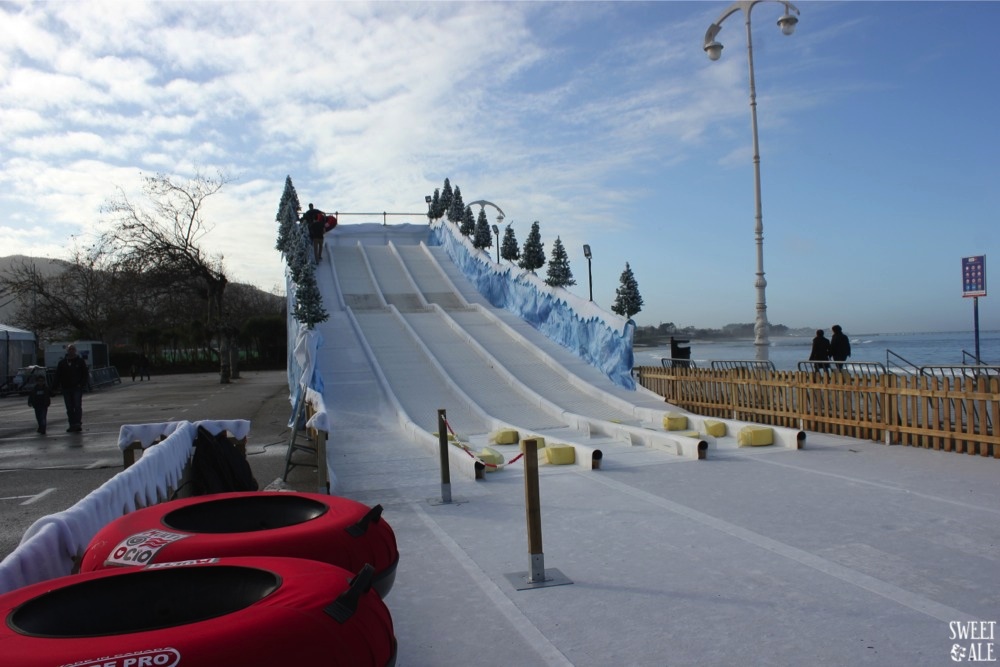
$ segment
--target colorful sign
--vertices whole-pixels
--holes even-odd
[[[962,271],[963,297],[983,297],[987,295],[986,283],[985,256],[962,257]]]

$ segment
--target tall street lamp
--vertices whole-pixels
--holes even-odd
[[[717,21],[709,26],[705,36],[704,49],[710,59],[714,61],[720,58],[723,46],[714,39],[722,29],[721,24],[727,17],[741,10],[745,18],[749,75],[749,91],[752,131],[753,156],[755,187],[755,235],[757,267],[755,284],[756,292],[756,317],[754,326],[756,359],[767,361],[769,356],[768,323],[767,319],[765,293],[766,283],[763,266],[763,231],[761,197],[760,163],[755,84],[752,49],[751,24],[751,9],[760,2],[769,1],[780,2],[785,8],[785,14],[776,22],[784,35],[791,35],[798,21],[799,10],[790,2],[783,0],[742,0],[734,3],[722,13]]]
[[[584,255],[588,262],[588,273],[589,295],[589,300],[593,302],[592,279],[592,267],[591,263],[592,257],[592,253],[589,244],[584,244],[583,249]]]

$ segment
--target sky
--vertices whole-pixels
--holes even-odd
[[[275,248],[277,205],[289,175],[301,200],[327,211],[419,214],[447,177],[467,202],[486,199],[501,209],[522,245],[533,221],[538,220],[547,257],[557,236],[568,251],[578,295],[590,295],[583,244],[591,245],[594,301],[609,309],[627,262],[645,302],[636,324],[711,327],[754,321],[757,297],[753,154],[744,15],[739,11],[722,20],[723,57],[711,62],[703,50],[705,32],[731,5],[726,2],[105,2],[0,2],[0,253],[65,258],[110,224],[102,207],[121,192],[137,196],[144,175],[225,174],[230,182],[206,203],[204,247],[223,256],[230,279],[284,292],[283,263]],[[826,329],[838,322],[849,333],[974,330],[973,299],[962,298],[961,258],[984,255],[988,285],[1000,241],[1000,62],[995,51],[1000,2],[796,2],[800,21],[791,37],[777,29],[783,3],[767,0],[750,10],[757,100],[767,317],[772,324]],[[979,298],[980,330],[1000,329],[1000,293]],[[341,215],[341,225],[383,220],[382,216]],[[418,215],[386,216],[388,223],[426,222]]]

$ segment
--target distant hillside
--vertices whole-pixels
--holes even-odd
[[[26,262],[35,266],[39,272],[46,276],[60,273],[69,264],[64,260],[17,255],[0,257],[0,276],[12,268]],[[10,324],[10,320],[17,307],[17,302],[0,294],[0,323]]]
[[[56,275],[65,269],[70,264],[64,260],[20,255],[13,255],[0,258],[0,276],[12,268],[19,266],[24,262],[34,265],[40,273],[46,276]],[[11,319],[17,308],[17,302],[9,297],[0,296],[0,323],[11,324]],[[231,283],[231,285],[238,285],[242,288],[260,293],[261,297],[269,303],[273,302],[280,307],[285,298],[260,289],[254,286],[241,283]]]

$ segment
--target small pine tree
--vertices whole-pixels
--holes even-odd
[[[322,296],[315,277],[315,266],[308,260],[303,267],[301,278],[296,287],[295,319],[311,330],[317,324],[325,321],[330,317],[322,302]]]
[[[462,198],[460,189],[457,185],[453,191],[452,201],[450,206],[447,210],[447,216],[449,221],[458,224],[462,222],[465,210],[465,205]]]
[[[276,220],[279,225],[276,249],[287,257],[288,243],[291,228],[295,226],[298,220],[299,200],[290,176],[286,176],[286,180],[284,190],[280,200]]]
[[[540,237],[540,225],[537,220],[532,223],[531,229],[523,247],[519,264],[520,268],[533,272],[545,265],[544,246]]]
[[[289,254],[290,240],[294,235],[297,226],[298,216],[293,206],[290,202],[286,202],[281,208],[278,215],[278,234],[275,247],[287,260]]]
[[[447,212],[451,206],[453,198],[453,190],[449,179],[445,178],[441,193],[440,206],[440,211]]]
[[[612,312],[624,317],[629,318],[642,311],[643,300],[639,292],[638,284],[628,263],[626,263],[625,269],[622,273],[620,279],[620,285],[616,290],[616,295],[614,303],[611,308]]]
[[[570,267],[568,255],[558,236],[553,246],[547,269],[546,284],[553,287],[568,287],[576,284]]]
[[[292,230],[289,240],[288,253],[286,255],[292,281],[297,284],[301,283],[303,270],[305,266],[312,263],[313,259],[313,253],[311,243],[304,225],[296,225]]]
[[[520,252],[512,225],[508,224],[505,230],[504,236],[501,245],[501,257],[506,261],[515,262],[520,259]]]
[[[465,236],[471,236],[475,230],[475,221],[472,212],[471,207],[466,207],[461,218],[461,223],[459,229],[460,233]]]
[[[443,209],[441,205],[440,194],[438,189],[435,189],[433,195],[431,203],[429,207],[428,217],[434,219],[438,219],[441,217],[441,213]]]
[[[493,240],[491,230],[486,216],[484,207],[481,207],[476,221],[473,239],[473,246],[478,249],[492,248]]]

